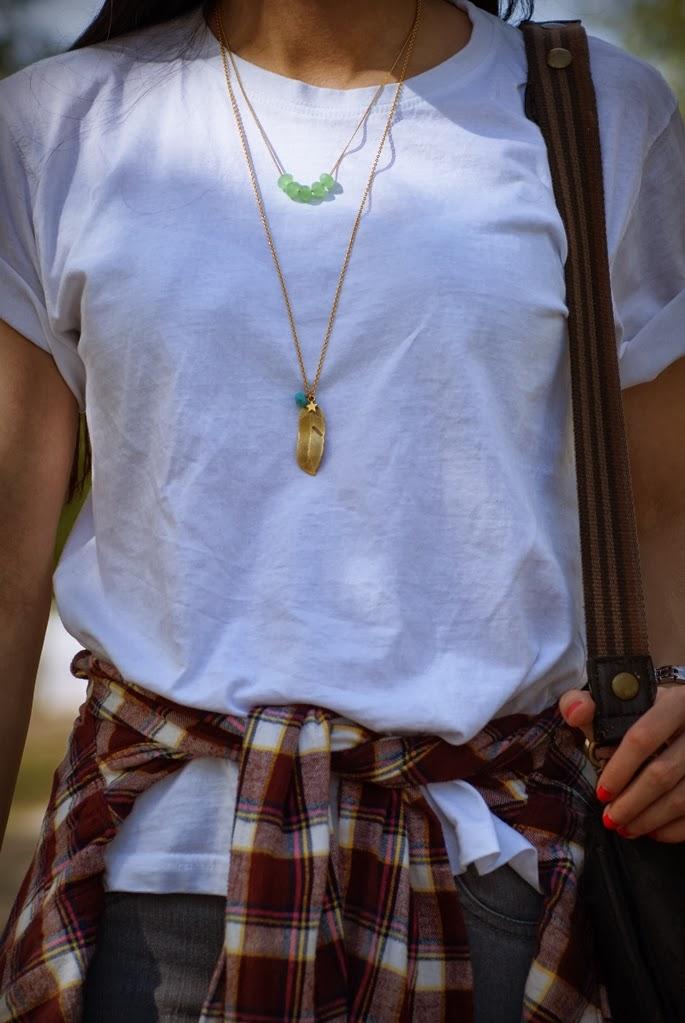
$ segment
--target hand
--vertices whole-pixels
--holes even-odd
[[[599,777],[596,791],[599,799],[607,804],[604,814],[605,826],[616,829],[625,839],[647,835],[659,841],[674,843],[685,841],[685,685],[659,686],[655,704],[633,724],[605,764]],[[592,724],[596,705],[588,691],[570,690],[559,699],[559,709],[565,721],[573,727],[580,728],[588,739],[593,740]]]

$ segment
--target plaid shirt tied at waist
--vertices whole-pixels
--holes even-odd
[[[584,775],[580,741],[553,707],[536,717],[520,715],[497,719],[467,743],[457,747],[433,736],[381,736],[316,706],[255,707],[246,718],[201,711],[176,704],[124,680],[114,665],[83,649],[71,660],[71,674],[88,680],[87,696],[75,723],[64,760],[57,769],[38,845],[0,941],[0,1022],[75,1023],[82,1019],[83,985],[104,904],[104,851],[139,794],[195,757],[231,757],[240,767],[227,889],[224,941],[199,1021],[254,1023],[472,1023],[472,972],[464,920],[439,821],[421,791],[427,783],[463,778],[476,786],[491,809],[530,840],[538,851],[541,885],[545,899],[536,952],[527,980],[522,1020],[532,1023],[597,1023],[607,1017],[599,1009],[605,1000],[593,967],[582,901],[575,896],[583,855],[584,820],[593,792]],[[329,805],[330,771],[340,776],[339,827],[333,828]]]

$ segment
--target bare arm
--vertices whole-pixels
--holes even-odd
[[[51,356],[0,319],[0,835],[3,839],[31,713],[36,675],[46,631],[52,595],[53,554],[60,513],[65,499],[78,425],[78,407],[76,399],[60,375]]]
[[[685,358],[680,358],[653,381],[629,388],[623,393],[636,512],[651,652],[655,664],[685,663]]]
[[[627,389],[624,398],[646,605],[651,653],[655,664],[685,664],[685,358],[679,359],[653,381]],[[659,688],[655,705],[632,725],[601,773],[598,797],[607,804],[604,824],[628,838],[649,834],[660,842],[685,842],[685,687]],[[591,738],[595,705],[589,693],[571,690],[562,695],[559,706],[566,721]]]

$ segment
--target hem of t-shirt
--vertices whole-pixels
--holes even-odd
[[[226,857],[207,854],[162,854],[152,853],[127,856],[120,865],[114,865],[105,871],[104,889],[111,892],[121,891],[149,894],[188,894],[225,895],[227,891],[229,862]],[[540,893],[541,889],[539,880],[537,852],[533,847],[527,848],[522,843],[522,847],[505,853],[500,849],[468,858],[455,872],[462,873],[473,863],[481,876],[507,865]]]
[[[127,855],[120,865],[115,863],[107,866],[104,877],[105,891],[128,891],[153,894],[170,894],[174,893],[220,895],[227,894],[228,870],[227,857],[210,854],[154,854]]]
[[[539,874],[539,856],[537,851],[531,844],[530,848],[522,848],[515,852],[504,853],[503,851],[477,857],[464,862],[458,874],[463,874],[472,864],[481,876],[486,876],[490,873],[507,866],[540,894],[544,894],[541,886]]]

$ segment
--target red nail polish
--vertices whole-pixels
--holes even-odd
[[[600,785],[596,791],[597,797],[600,801],[604,803],[608,802],[612,800],[612,796],[610,792],[604,787]]]
[[[576,709],[581,706],[583,701],[579,700],[572,703],[566,710],[566,717],[568,721],[575,710]]]
[[[627,828],[623,827],[617,827],[616,829],[618,834],[622,837],[627,838],[633,838],[632,834]]]
[[[618,828],[617,823],[611,818],[609,814],[605,812],[602,819],[605,827],[611,830],[614,830]]]

